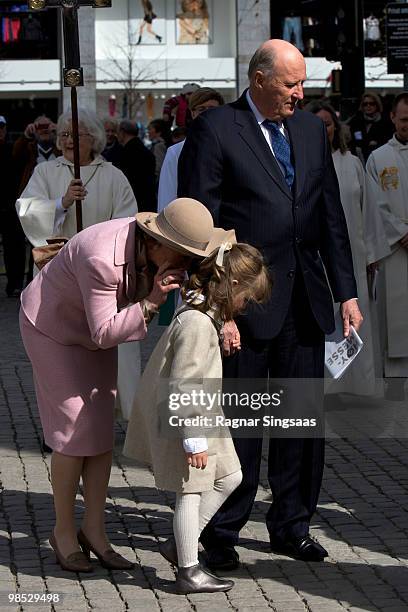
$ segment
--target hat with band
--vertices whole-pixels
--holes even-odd
[[[235,231],[214,227],[212,216],[206,207],[198,201],[190,198],[178,198],[172,202],[158,214],[150,212],[141,212],[136,214],[136,220],[139,227],[147,234],[155,239],[160,243],[187,255],[202,257],[207,257],[225,242],[236,243]]]

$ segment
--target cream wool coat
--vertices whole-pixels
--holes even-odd
[[[37,165],[31,178],[16,204],[17,211],[25,234],[33,246],[41,246],[46,244],[46,239],[56,234],[70,238],[76,234],[76,226],[75,205],[71,206],[63,218],[63,222],[54,233],[55,214],[57,201],[63,197],[73,176],[73,164],[61,156],[55,160]],[[93,160],[91,164],[81,167],[81,178],[88,192],[82,206],[83,226],[85,228],[98,223],[117,218],[132,217],[137,213],[137,204],[129,182],[121,171],[99,156]],[[140,374],[140,343],[129,343],[119,347],[118,402],[124,418],[128,419]]]
[[[212,418],[223,413],[219,407],[210,411],[192,406],[181,407],[176,412],[169,409],[168,394],[187,392],[192,389],[219,389],[222,377],[222,365],[218,334],[209,316],[192,308],[176,316],[159,341],[147,365],[141,380],[129,423],[123,452],[127,456],[152,466],[157,488],[186,493],[202,492],[213,488],[214,481],[239,470],[240,465],[228,427],[209,430],[202,429],[200,434],[208,440],[208,465],[203,471],[188,466],[182,443],[183,438],[198,437],[197,429],[192,430],[185,428],[171,436],[165,431],[170,416],[190,417],[203,414]]]

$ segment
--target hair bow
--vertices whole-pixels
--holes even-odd
[[[220,245],[216,259],[216,266],[221,267],[223,267],[224,263],[224,256],[225,252],[229,251],[233,248],[231,247],[233,246],[231,242],[225,242]]]

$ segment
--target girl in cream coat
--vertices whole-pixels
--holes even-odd
[[[219,333],[223,321],[231,319],[242,310],[248,300],[262,302],[268,297],[270,286],[267,272],[259,252],[249,245],[224,243],[219,250],[203,262],[197,272],[190,277],[187,288],[182,293],[186,301],[176,312],[175,317],[157,345],[143,375],[129,424],[124,451],[125,455],[152,465],[157,488],[177,492],[176,505],[173,523],[174,535],[161,546],[161,554],[179,568],[175,590],[180,593],[227,591],[233,586],[232,581],[216,578],[202,569],[198,561],[198,542],[200,533],[215,513],[241,481],[242,475],[238,458],[227,427],[217,428],[216,417],[222,415],[222,407],[218,405],[210,410],[204,401],[200,406],[193,402],[193,392],[218,393],[222,377],[222,365],[219,341]],[[198,427],[184,420],[198,417]],[[189,400],[179,405],[180,394]]]

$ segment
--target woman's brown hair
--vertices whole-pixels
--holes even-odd
[[[334,124],[334,129],[333,148],[335,151],[340,150],[340,154],[345,154],[348,150],[345,128],[338,117],[336,112],[333,106],[327,102],[318,100],[312,101],[306,105],[304,110],[316,114],[322,110],[327,112],[330,114]]]
[[[194,300],[194,296],[203,295],[204,301],[194,303],[194,307],[204,312],[216,307],[221,320],[231,320],[236,313],[234,309],[234,297],[240,294],[245,300],[260,304],[265,302],[269,299],[271,290],[271,280],[262,256],[256,248],[244,243],[233,244],[231,249],[224,253],[222,268],[216,264],[218,250],[201,262],[196,270],[190,276],[188,283],[181,291],[182,297],[190,303]]]

